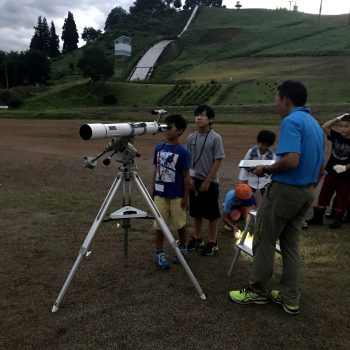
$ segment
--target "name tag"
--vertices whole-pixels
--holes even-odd
[[[156,182],[155,186],[155,190],[159,192],[164,192],[164,185],[162,184],[157,184]]]
[[[196,173],[194,169],[190,169],[189,173],[190,171],[190,176],[193,177],[195,177]]]

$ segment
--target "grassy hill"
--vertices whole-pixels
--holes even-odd
[[[155,75],[158,79],[164,76],[176,78],[179,71],[184,72],[191,67],[210,62],[241,57],[274,57],[307,56],[329,56],[350,55],[350,27],[348,23],[348,16],[344,15],[338,16],[323,16],[320,25],[318,21],[318,16],[296,12],[280,10],[234,10],[219,8],[203,8],[195,22],[188,32],[184,34],[178,44],[181,48],[181,53],[175,61],[159,66]]]
[[[236,10],[221,8],[202,8],[187,32],[178,40],[170,45],[160,58],[151,80],[146,83],[126,83],[125,78],[141,56],[150,46],[166,37],[172,37],[181,31],[189,16],[189,12],[185,11],[166,15],[160,19],[142,15],[139,21],[126,20],[107,31],[97,42],[89,45],[96,45],[104,49],[109,56],[113,56],[113,40],[120,35],[130,35],[133,41],[133,55],[128,62],[116,62],[114,76],[108,81],[99,83],[91,90],[87,80],[82,78],[76,68],[76,63],[82,52],[88,45],[58,59],[52,65],[52,86],[32,92],[21,108],[22,111],[53,110],[79,108],[106,108],[106,95],[116,96],[115,108],[145,108],[159,106],[174,106],[178,109],[205,102],[218,106],[261,106],[273,104],[277,84],[286,79],[302,80],[308,87],[310,95],[309,102],[315,105],[329,104],[333,106],[341,104],[347,108],[350,103],[350,83],[347,75],[350,70],[350,25],[348,25],[348,15],[330,16],[323,16],[318,24],[318,16],[282,10],[258,10],[254,9]]]

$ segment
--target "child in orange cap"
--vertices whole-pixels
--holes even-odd
[[[246,184],[237,184],[234,189],[229,190],[226,194],[223,205],[223,214],[222,218],[225,225],[232,229],[233,236],[236,237],[239,230],[236,224],[241,217],[246,218],[251,207],[255,206],[256,202],[254,194],[250,186]]]

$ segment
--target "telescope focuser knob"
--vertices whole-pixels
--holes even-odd
[[[96,159],[96,157],[92,157],[91,156],[87,157],[84,157],[84,163],[85,167],[91,169],[95,168],[97,164]]]
[[[103,164],[106,166],[110,165],[111,161],[111,159],[109,156],[107,159],[106,157],[103,161]]]

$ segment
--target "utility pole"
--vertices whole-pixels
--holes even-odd
[[[319,17],[319,24],[321,20],[322,5],[323,0],[320,1]]]
[[[7,63],[5,63],[5,69],[6,83],[7,90],[9,90],[8,78]]]
[[[291,10],[291,4],[292,4],[294,0],[289,1],[291,0],[288,1],[290,6],[290,12]]]

